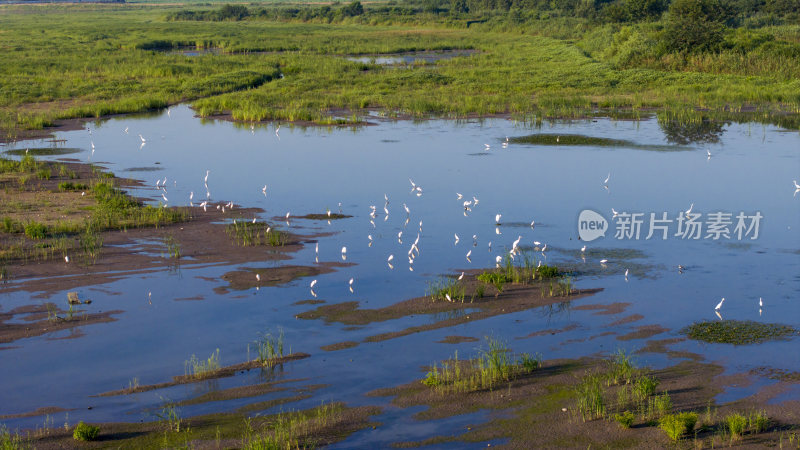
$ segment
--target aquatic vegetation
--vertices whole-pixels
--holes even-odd
[[[730,433],[733,438],[741,437],[744,433],[747,427],[748,421],[746,417],[741,414],[737,413],[728,414],[724,419],[727,429]]]
[[[226,226],[226,233],[236,241],[237,245],[244,246],[253,246],[266,245],[275,247],[285,245],[288,241],[288,233],[271,227],[264,222],[258,222],[240,221],[236,220]]]
[[[181,255],[181,247],[180,243],[176,240],[172,234],[165,236],[164,241],[167,251],[168,257],[175,259],[179,259]]]
[[[608,384],[619,384],[623,382],[627,385],[631,383],[636,371],[636,367],[633,362],[631,356],[627,354],[623,349],[619,349],[607,362],[608,366]]]
[[[659,426],[675,443],[684,436],[693,434],[696,422],[697,422],[697,414],[693,412],[684,412],[677,414],[669,414],[662,417],[659,422]]]
[[[34,221],[30,221],[24,225],[24,233],[28,238],[36,240],[40,240],[45,238],[47,233],[46,227],[42,224]]]
[[[0,425],[0,449],[5,450],[16,450],[26,448],[23,443],[23,438],[17,433],[12,434],[5,425]]]
[[[89,186],[85,184],[80,183],[66,182],[67,181],[59,183],[58,187],[60,191],[84,191],[89,189]]]
[[[452,278],[441,277],[433,281],[428,281],[428,285],[426,291],[426,295],[430,297],[432,301],[442,301],[459,302],[463,303],[465,298],[465,287],[456,280]]]
[[[280,328],[278,336],[273,336],[269,333],[266,333],[260,336],[254,343],[257,356],[256,360],[260,362],[264,365],[270,367],[275,364],[275,360],[284,356],[284,332]]]
[[[248,450],[305,448],[315,446],[310,438],[322,430],[332,426],[340,420],[340,416],[344,411],[344,406],[339,403],[328,403],[307,411],[281,413],[274,416],[257,431],[253,425],[253,419],[249,418],[245,420],[245,434],[242,440],[242,448]]]
[[[190,359],[185,362],[185,376],[196,379],[201,379],[210,375],[214,372],[220,369],[219,349],[215,349],[217,350],[209,356],[206,360],[199,359],[193,354]]]
[[[498,292],[502,292],[506,283],[521,284],[527,284],[537,280],[545,280],[557,278],[562,278],[555,283],[550,282],[550,295],[568,295],[571,291],[571,279],[563,274],[557,267],[545,265],[537,266],[536,259],[526,252],[522,252],[518,257],[518,261],[513,260],[507,254],[499,266],[492,270],[486,271],[478,275],[477,279],[483,283],[493,285]]]
[[[621,427],[626,428],[630,428],[633,424],[635,417],[632,412],[626,410],[622,413],[618,413],[614,414],[614,418],[616,422],[620,424]]]
[[[759,433],[764,431],[768,428],[770,424],[770,420],[765,411],[753,411],[748,417],[748,428],[755,433]]]
[[[73,433],[73,439],[80,441],[93,441],[97,439],[101,427],[87,424],[80,420]]]
[[[740,345],[756,344],[773,340],[787,339],[798,334],[798,330],[787,325],[749,321],[729,320],[721,321],[708,321],[695,323],[682,329],[682,333],[693,339],[711,343],[720,343]]]
[[[441,362],[441,368],[435,362],[421,382],[425,385],[435,389],[440,393],[457,393],[481,390],[491,390],[499,383],[506,382],[534,372],[541,367],[541,356],[524,353],[518,357],[511,353],[504,342],[498,339],[487,337],[488,350],[482,350],[476,358],[459,361],[457,351],[452,358]]]
[[[604,398],[604,390],[602,386],[602,380],[603,376],[600,374],[588,374],[575,386],[575,391],[577,398],[577,409],[583,421],[604,417],[606,413],[606,404]]]
[[[182,419],[178,407],[176,403],[162,398],[165,402],[164,404],[158,412],[154,414],[156,418],[166,426],[167,431],[179,433],[181,431]]]

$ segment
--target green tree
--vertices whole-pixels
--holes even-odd
[[[667,23],[662,39],[667,51],[689,52],[702,51],[717,51],[722,43],[725,29],[725,22],[731,19],[733,15],[725,3],[719,0],[674,0],[670,5]]]
[[[344,15],[349,17],[356,16],[360,15],[364,13],[364,9],[362,5],[359,0],[354,0],[354,1],[345,6],[342,10]]]

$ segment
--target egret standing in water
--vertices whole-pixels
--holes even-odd
[[[496,226],[499,226],[501,224],[500,219],[501,221],[502,214],[496,214],[495,218]]]
[[[718,311],[720,310],[725,300],[724,296],[719,303],[715,306],[715,310]]]

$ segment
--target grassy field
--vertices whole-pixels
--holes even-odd
[[[583,116],[599,108],[628,109],[656,108],[676,118],[695,119],[697,107],[722,115],[754,109],[751,119],[776,122],[797,128],[800,99],[800,25],[784,21],[776,24],[727,29],[720,48],[714,51],[689,53],[658,50],[667,25],[661,22],[605,23],[582,18],[532,15],[512,17],[512,12],[472,15],[485,21],[465,26],[469,18],[376,6],[357,16],[324,15],[321,9],[280,6],[250,7],[244,20],[173,20],[183,7],[139,5],[46,5],[0,6],[0,78],[0,127],[8,139],[23,129],[43,128],[60,119],[143,111],[189,100],[201,115],[229,113],[237,120],[358,121],[357,112],[364,108],[377,108],[391,115],[436,115],[450,117],[507,113],[526,118]],[[420,62],[401,69],[347,60],[341,56],[442,49],[475,49],[475,54],[427,64]],[[186,47],[215,50],[198,56],[187,56],[173,50]],[[333,111],[346,111],[332,119]],[[214,10],[207,6],[192,11]]]

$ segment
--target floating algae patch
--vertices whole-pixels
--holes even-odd
[[[4,151],[6,154],[18,156],[26,155],[37,156],[53,156],[73,154],[82,152],[84,149],[76,148],[61,148],[48,147],[44,148],[37,148],[17,149]]]
[[[756,344],[774,340],[782,340],[800,334],[798,330],[788,325],[764,323],[750,321],[724,320],[722,321],[707,321],[695,323],[684,328],[680,331],[691,339],[712,343],[722,343],[738,345]]]
[[[507,138],[509,143],[516,144],[542,145],[553,146],[583,146],[606,147],[620,147],[644,150],[657,151],[684,151],[691,150],[691,148],[671,145],[650,145],[638,144],[631,141],[599,137],[595,137],[576,134],[554,134],[541,133],[537,134]]]

